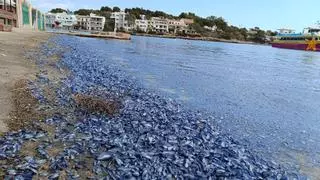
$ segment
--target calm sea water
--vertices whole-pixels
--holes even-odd
[[[107,64],[118,65],[133,76],[146,87],[159,92],[166,96],[177,99],[187,107],[197,110],[202,110],[215,114],[224,132],[232,135],[258,152],[270,154],[276,161],[291,165],[307,166],[319,164],[320,155],[320,53],[278,49],[267,46],[233,44],[209,42],[139,37],[133,37],[132,41],[101,40],[82,38],[83,43],[87,43],[88,47],[97,49],[97,53],[105,54]]]

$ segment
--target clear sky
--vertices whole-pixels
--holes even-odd
[[[31,0],[32,3],[42,11],[47,11],[56,7],[67,8],[71,10],[75,10],[81,8],[91,8],[96,9],[102,6],[118,6],[122,8],[140,7],[153,10],[160,10],[171,14],[178,15],[182,12],[193,12],[200,16],[205,17],[212,15],[221,16],[229,23],[233,25],[245,27],[253,27],[257,26],[266,29],[275,30],[279,28],[292,28],[299,32],[305,27],[309,26],[320,20],[320,0]]]

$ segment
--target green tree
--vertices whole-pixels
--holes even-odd
[[[259,28],[257,28],[253,29],[257,32],[254,34],[253,35],[251,38],[252,41],[258,43],[265,43],[266,39],[266,33],[262,30]]]
[[[244,39],[242,40],[247,40],[248,36],[248,30],[246,28],[243,28],[239,29],[240,34],[242,35]]]
[[[110,7],[106,6],[102,6],[100,10],[100,11],[104,11],[111,12],[113,11]]]
[[[198,16],[195,15],[195,13],[187,12],[189,13],[184,12],[180,14],[179,17],[179,18],[183,18],[194,19]]]
[[[97,15],[98,10],[88,9],[80,9],[76,11],[74,11],[74,14],[86,16],[90,15],[90,13],[96,13]]]
[[[133,27],[135,24],[136,17],[135,16],[131,14],[127,14],[126,17],[125,17],[128,22],[128,25],[131,27]]]
[[[117,6],[113,7],[113,12],[120,12],[122,10],[118,7]]]
[[[60,8],[57,8],[53,9],[49,12],[54,13],[60,13],[67,12],[67,10]]]
[[[217,18],[214,20],[214,23],[218,30],[226,31],[225,30],[227,29],[228,25],[226,21],[221,17]]]
[[[189,27],[189,31],[190,30],[194,31],[200,34],[202,34],[206,31],[200,24],[196,23],[189,25],[188,29]]]
[[[207,26],[211,27],[215,25],[215,22],[217,18],[216,16],[210,16],[206,18],[207,22]]]
[[[267,32],[266,30],[266,35],[271,36],[276,36],[277,34],[276,30],[275,32],[274,32],[270,30],[268,30]]]
[[[114,31],[114,27],[115,25],[114,19],[108,18],[107,20],[106,18],[105,27],[104,25],[104,30],[102,31]]]

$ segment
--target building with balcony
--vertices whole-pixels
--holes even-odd
[[[106,20],[105,17],[101,16],[98,16],[92,13],[91,12],[90,16],[77,16],[77,22],[79,29],[83,30],[92,31],[103,31],[105,24]]]
[[[140,15],[140,18],[142,19],[136,19],[135,22],[135,26],[136,30],[144,32],[147,32],[148,30],[148,26],[149,22],[146,18],[145,15]]]
[[[128,21],[129,20],[126,20],[127,15],[128,14],[123,11],[119,11],[121,12],[114,12],[112,13],[110,18],[113,19],[114,19],[115,25],[115,31],[122,29],[126,31],[128,31],[134,28],[130,25]]]
[[[18,19],[17,8],[17,1],[15,0],[0,0],[0,31],[11,31],[13,27],[17,27],[18,23],[17,24]]]
[[[56,22],[56,27],[66,30],[70,30],[74,29],[74,26],[77,25],[77,17],[75,15],[66,13],[67,12],[62,12],[64,13],[57,13],[56,15],[56,19],[55,24]]]
[[[149,28],[153,31],[160,33],[168,33],[169,31],[169,27],[168,20],[164,18],[160,17],[152,17],[150,21],[149,22]]]
[[[46,13],[45,16],[45,25],[47,29],[54,28],[56,27],[56,14],[52,13]]]
[[[175,34],[178,32],[182,32],[188,27],[182,19],[178,20],[172,19],[168,19],[169,32]]]
[[[66,13],[67,12],[62,12],[64,13],[46,13],[45,16],[45,24],[46,28],[51,29],[53,28],[67,30],[73,30],[75,25],[77,25],[77,18],[75,15]]]

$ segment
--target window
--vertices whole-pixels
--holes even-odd
[[[3,0],[0,0],[0,9],[5,9],[4,2]]]
[[[4,24],[5,23],[5,19],[4,18],[0,18],[0,24]]]

